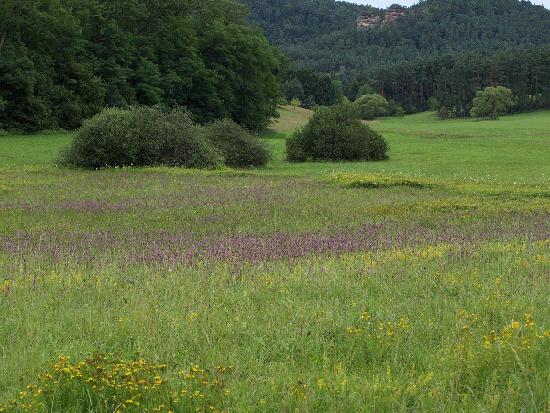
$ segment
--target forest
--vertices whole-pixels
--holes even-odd
[[[260,29],[248,25],[246,7],[232,1],[174,0],[157,1],[151,0],[5,0],[0,3],[0,129],[27,132],[61,128],[74,129],[105,106],[124,107],[137,104],[150,105],[185,106],[203,123],[222,118],[230,118],[252,130],[263,128],[277,114],[276,106],[280,91],[279,73],[283,59],[278,50],[268,44]]]
[[[476,51],[428,57],[407,62],[402,62],[393,66],[363,73],[363,77],[356,79],[355,86],[364,82],[380,95],[401,105],[406,113],[414,113],[436,108],[442,117],[467,117],[472,107],[472,101],[478,91],[490,86],[503,86],[512,90],[515,102],[511,112],[523,112],[550,107],[550,46],[514,49],[510,48],[492,52]]]
[[[550,11],[541,6],[533,5],[529,1],[503,0],[425,0],[405,10],[405,15],[399,18],[392,24],[382,24],[371,29],[357,30],[357,16],[366,13],[383,17],[389,11],[333,0],[238,0],[251,8],[251,20],[259,23],[270,42],[276,46],[299,67],[312,67],[321,72],[336,74],[340,71],[371,69],[392,65],[399,60],[411,60],[428,55],[479,50],[498,50],[502,48],[540,46],[550,43]]]
[[[388,11],[331,0],[306,0],[298,2],[287,0],[239,0],[251,8],[253,19],[259,23],[270,42],[291,58],[294,66],[312,68],[321,73],[326,73],[336,80],[347,98],[352,101],[358,98],[359,89],[377,93],[403,107],[406,114],[436,108],[443,117],[468,116],[476,92],[488,86],[504,86],[511,89],[516,100],[512,110],[517,112],[550,107],[550,11],[527,1],[507,0],[425,0],[405,10],[405,15],[390,24],[357,30],[357,16],[367,13],[382,19]]]
[[[526,111],[550,107],[550,11],[526,1],[508,0],[425,0],[405,10],[404,14],[391,23],[357,29],[358,16],[367,14],[383,20],[389,11],[332,0],[215,0],[170,0],[159,2],[152,0],[5,0],[0,5],[0,130],[25,133],[54,129],[73,130],[104,108],[144,105],[184,106],[203,124],[227,117],[253,131],[263,130],[276,117],[278,104],[298,99],[303,107],[327,106],[347,99],[353,102],[362,93],[378,93],[406,113],[437,109],[443,117],[468,116],[476,92],[488,86],[503,86],[511,89],[515,99],[514,111]]]

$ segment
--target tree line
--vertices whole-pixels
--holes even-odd
[[[385,11],[332,0],[240,0],[242,4],[227,0],[4,0],[0,5],[0,128],[29,132],[57,128],[74,129],[103,108],[143,105],[185,106],[201,124],[227,117],[251,130],[263,129],[277,114],[277,104],[297,97],[305,107],[326,106],[342,101],[344,95],[353,102],[362,93],[379,93],[395,108],[410,113],[437,107],[443,116],[468,116],[476,92],[487,86],[502,86],[512,89],[515,101],[514,110],[521,111],[548,107],[550,23],[550,12],[527,1],[507,0],[425,0],[412,7],[393,24],[358,31],[355,26],[358,13],[367,12],[383,15]]]
[[[4,0],[0,5],[0,128],[27,131],[62,128],[73,129],[106,106],[123,107],[137,104],[145,105],[186,106],[200,124],[228,117],[253,131],[265,127],[276,114],[277,100],[281,94],[280,76],[284,59],[277,49],[270,46],[260,29],[249,24],[247,7],[227,0]]]
[[[394,24],[379,25],[370,29],[357,30],[357,16],[366,12],[380,16],[383,21],[386,10],[331,0],[238,0],[252,9],[251,17],[260,24],[270,42],[288,56],[296,67],[310,67],[321,73],[328,73],[342,84],[343,93],[353,98],[354,80],[364,72],[393,67],[396,62],[424,60],[428,56],[455,55],[467,52],[539,47],[550,44],[550,10],[523,0],[424,0],[406,10],[406,15],[397,19]]]
[[[505,49],[494,52],[483,52],[479,51],[428,57],[408,62],[402,62],[390,67],[364,72],[355,79],[355,85],[364,84],[368,85],[378,94],[401,105],[407,114],[436,108],[442,117],[464,117],[469,116],[477,92],[487,87],[502,86],[511,90],[514,97],[514,105],[511,110],[518,112],[550,108],[550,46],[522,49]]]

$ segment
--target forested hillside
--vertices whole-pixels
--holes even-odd
[[[369,29],[357,30],[357,17],[364,13],[379,15],[382,19],[387,11],[331,0],[238,0],[251,8],[253,18],[264,29],[266,37],[298,66],[312,67],[321,72],[336,73],[342,70],[363,70],[391,65],[400,60],[412,60],[426,55],[477,50],[496,50],[501,48],[535,46],[550,44],[550,11],[526,1],[510,0],[425,0],[407,9],[404,15],[391,24],[379,25]]]
[[[341,82],[343,92],[352,102],[361,93],[377,93],[410,113],[436,108],[443,117],[468,116],[476,92],[488,86],[505,86],[513,91],[515,102],[512,111],[523,111],[550,107],[550,11],[526,1],[508,0],[425,0],[407,9],[395,5],[386,10],[375,9],[332,0],[272,0],[239,0],[252,8],[252,18],[257,20],[272,43],[280,48],[297,67],[311,67]],[[285,83],[288,98],[289,89],[300,91],[299,86],[293,79],[292,89],[289,82]]]
[[[1,0],[0,5],[0,128],[28,131],[58,128],[72,129],[105,106],[125,106],[135,104],[153,105],[157,103],[186,106],[202,123],[227,116],[251,129],[263,128],[276,113],[276,101],[280,94],[279,67],[280,54],[267,41],[259,29],[250,27],[247,20],[248,10],[243,5],[227,0],[204,1],[200,0]]]
[[[465,116],[476,91],[486,86],[502,85],[511,88],[517,101],[514,110],[527,110],[550,106],[550,57],[550,11],[526,1],[508,0],[427,0],[407,9],[391,23],[386,23],[391,10],[382,10],[330,0],[239,0],[242,4],[229,0],[3,0],[0,4],[0,129],[29,132],[57,128],[73,129],[106,106],[123,107],[136,104],[187,107],[201,123],[227,117],[253,130],[263,129],[277,113],[276,106],[283,91],[288,100],[298,98],[308,107],[333,104],[344,96],[355,100],[359,91],[377,92],[400,105],[409,113],[435,106],[449,116]],[[375,24],[358,29],[358,16],[366,17]]]

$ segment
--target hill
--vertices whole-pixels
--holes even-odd
[[[456,52],[537,46],[550,44],[550,11],[526,1],[505,0],[425,0],[409,8],[395,5],[386,10],[331,0],[275,0],[267,2],[262,0],[238,0],[251,8],[251,18],[263,28],[266,37],[298,66],[313,67],[318,71],[336,74],[347,70],[374,69],[390,65],[401,60],[411,60],[429,55]]]

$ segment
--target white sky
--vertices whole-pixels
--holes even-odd
[[[368,5],[379,8],[384,9],[388,7],[393,4],[400,4],[398,5],[409,7],[418,2],[419,1],[407,0],[394,0],[396,1],[390,0],[340,0],[345,1],[352,3],[364,5]],[[550,9],[550,0],[530,0],[532,4],[543,5],[546,9]]]

